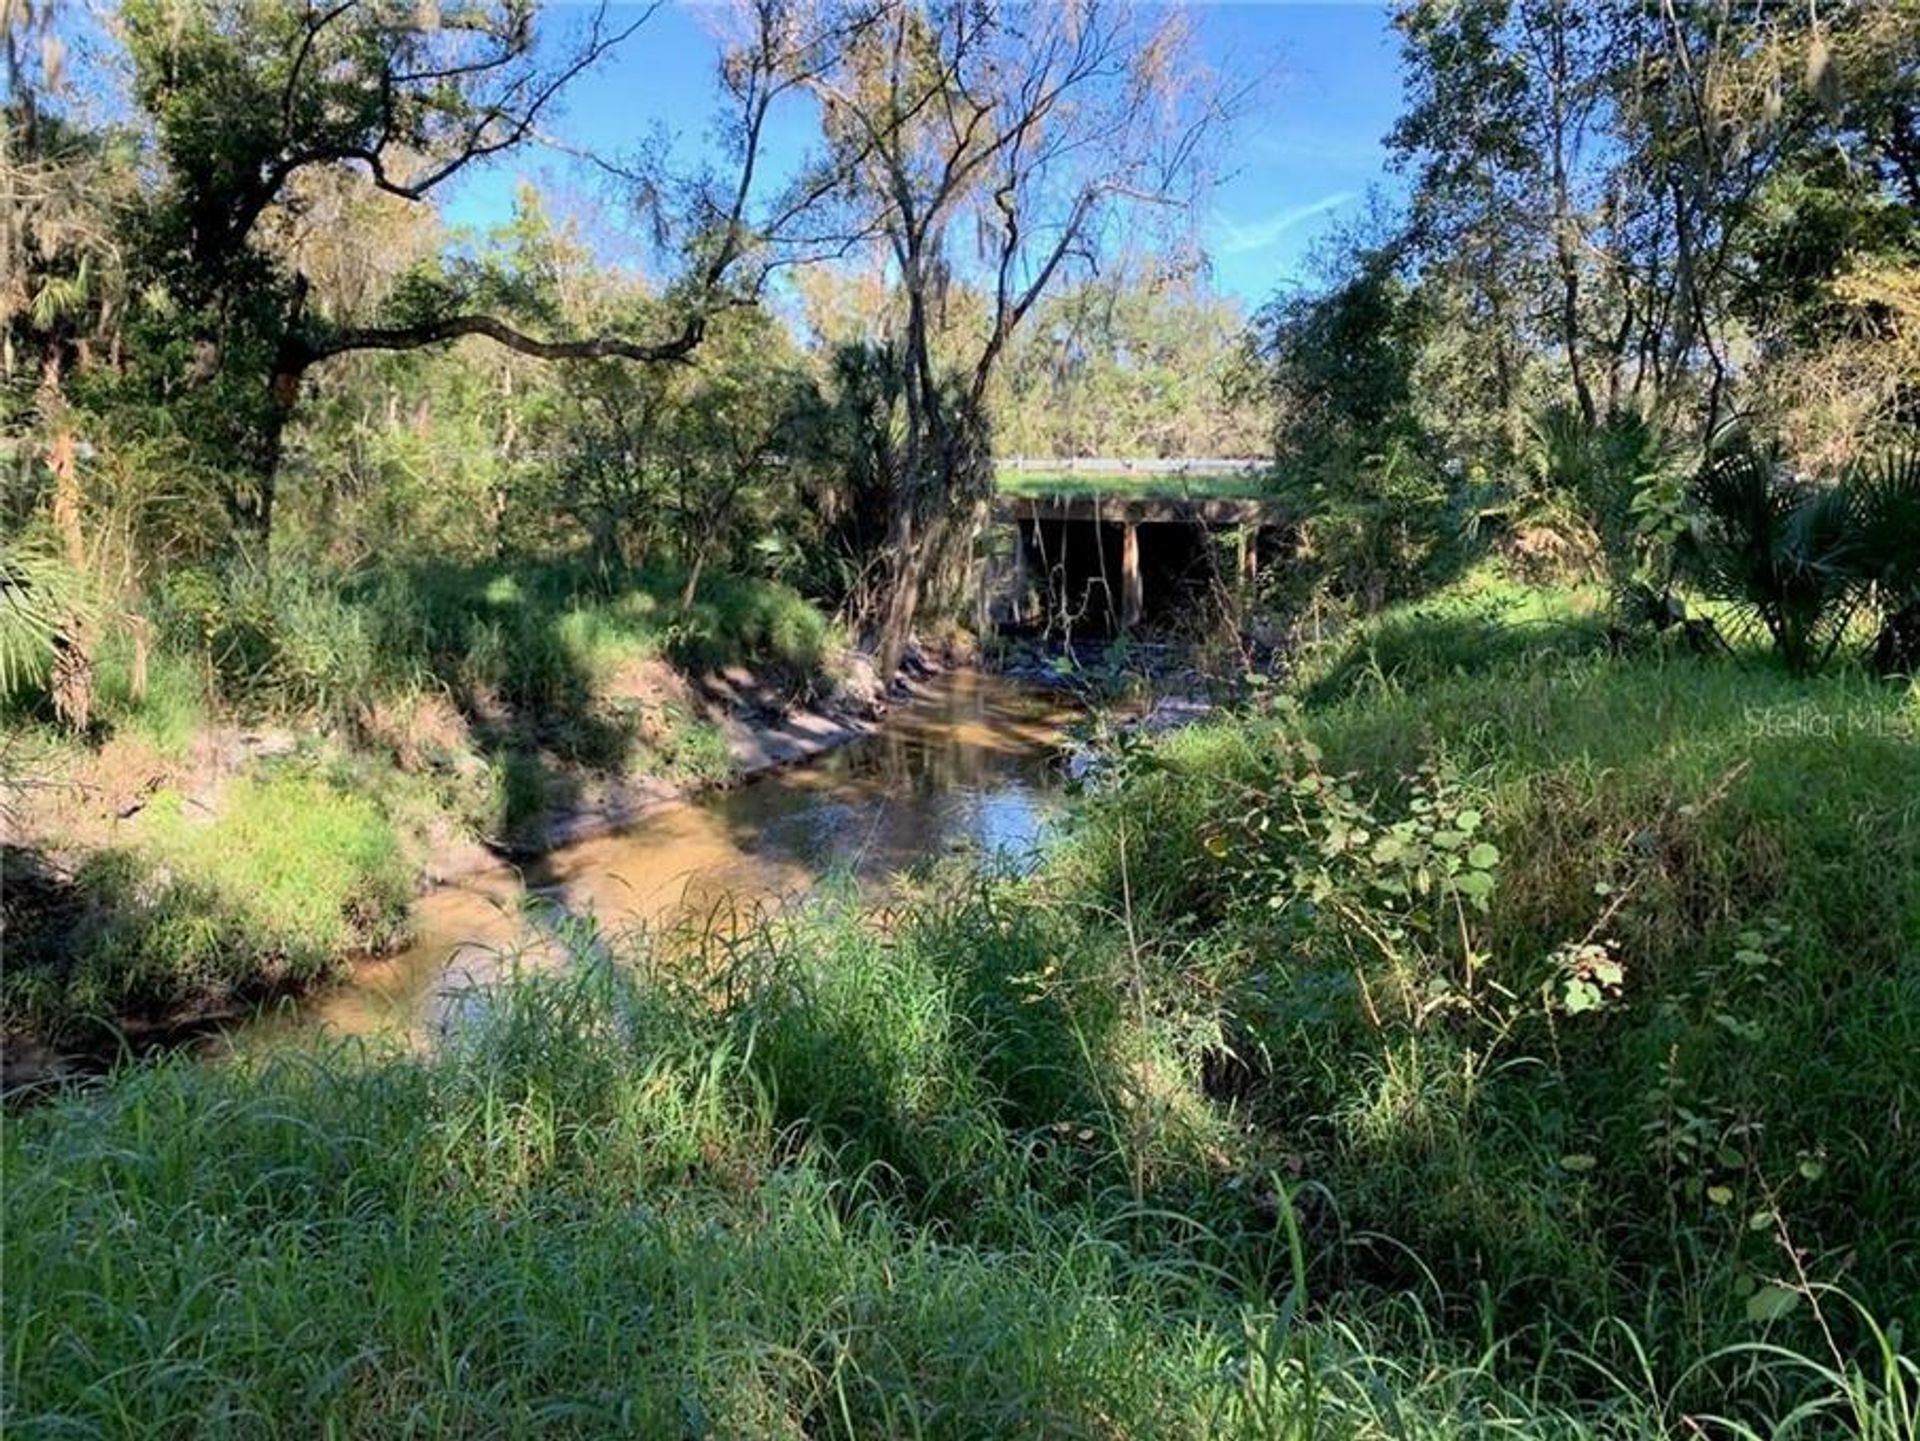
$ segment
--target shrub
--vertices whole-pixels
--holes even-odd
[[[1913,616],[1920,603],[1920,453],[1896,454],[1855,466],[1834,484],[1813,483],[1785,473],[1776,454],[1756,444],[1737,427],[1716,438],[1712,453],[1694,480],[1690,494],[1700,516],[1679,551],[1689,573],[1709,595],[1734,605],[1737,613],[1762,627],[1790,668],[1803,674],[1828,663],[1863,613],[1881,616],[1871,649],[1889,672],[1911,664]]]
[[[77,617],[92,613],[93,603],[87,580],[48,546],[10,540],[0,550],[0,701],[44,682],[53,671],[65,631]]]
[[[1300,714],[1225,720],[1163,742],[1151,764],[1090,810],[1072,855],[1082,883],[1114,905],[1121,895],[1114,830],[1147,836],[1126,881],[1141,926],[1218,957],[1212,990],[1251,1084],[1241,1100],[1334,1199],[1343,1235],[1378,1234],[1391,1242],[1343,1248],[1327,1234],[1329,1278],[1480,1296],[1492,1315],[1554,1318],[1563,1342],[1612,1314],[1632,1315],[1670,1377],[1775,1309],[1800,1308],[1782,1330],[1821,1345],[1799,1278],[1844,1279],[1878,1314],[1919,1325],[1920,1255],[1906,1240],[1920,1153],[1883,1119],[1920,1103],[1912,1037],[1920,1027],[1920,716],[1912,699],[1853,676],[1808,685],[1777,672],[1598,656],[1543,668],[1528,659],[1334,700]],[[1449,901],[1446,876],[1483,844],[1488,881]]]
[[[164,755],[184,756],[194,736],[207,726],[205,686],[190,658],[174,648],[149,646],[122,631],[108,636],[97,657],[97,718],[111,731],[128,731],[143,738]]]

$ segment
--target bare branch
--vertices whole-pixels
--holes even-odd
[[[690,316],[679,333],[664,341],[644,344],[613,335],[573,340],[544,340],[528,334],[492,315],[464,314],[438,318],[407,326],[342,328],[301,343],[295,359],[296,369],[347,352],[372,350],[401,351],[423,348],[470,336],[483,336],[515,352],[547,361],[613,359],[655,363],[685,360],[699,346],[707,324],[705,315]]]

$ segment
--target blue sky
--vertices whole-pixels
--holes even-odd
[[[1381,143],[1399,111],[1397,47],[1385,5],[1351,0],[1235,0],[1194,5],[1201,47],[1209,59],[1226,66],[1267,70],[1271,78],[1240,127],[1229,174],[1211,197],[1200,227],[1219,288],[1255,306],[1282,284],[1305,278],[1310,247],[1331,226],[1358,213],[1371,186],[1394,188]],[[664,7],[601,68],[578,81],[547,129],[572,147],[618,153],[652,131],[665,129],[682,158],[701,155],[716,103],[714,10],[685,0]],[[522,179],[578,195],[584,190],[579,169],[558,156],[537,150],[518,154],[466,178],[444,200],[445,214],[454,223],[480,225],[504,218]],[[794,132],[768,147],[773,162],[791,164],[813,137]]]

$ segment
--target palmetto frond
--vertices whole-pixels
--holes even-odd
[[[1884,674],[1920,674],[1920,448],[1919,444],[1886,453],[1855,467],[1847,482],[1852,499],[1852,521],[1861,542],[1857,563],[1863,582],[1873,589],[1884,621],[1873,646],[1873,664]]]
[[[55,658],[62,638],[77,622],[90,614],[90,600],[84,578],[51,550],[18,541],[0,544],[0,697],[9,696],[46,675]]]
[[[1682,559],[1698,583],[1711,594],[1732,603],[1763,625],[1789,664],[1799,671],[1813,668],[1837,645],[1860,600],[1860,535],[1853,517],[1853,495],[1847,487],[1810,485],[1787,475],[1774,455],[1753,442],[1742,430],[1722,434],[1690,488],[1699,520],[1682,545]]]
[[[1852,521],[1859,538],[1858,566],[1862,576],[1880,589],[1885,600],[1895,606],[1920,599],[1920,443],[1861,462],[1849,475],[1846,486],[1852,498]]]

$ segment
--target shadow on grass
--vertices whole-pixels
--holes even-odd
[[[1494,595],[1481,600],[1450,598],[1398,607],[1359,627],[1327,657],[1308,663],[1299,696],[1309,707],[1329,704],[1366,691],[1414,690],[1433,681],[1454,676],[1472,677],[1597,654],[1607,648],[1610,639],[1604,617],[1564,607],[1531,607],[1524,597]]]
[[[374,671],[388,684],[432,687],[449,696],[497,780],[495,837],[512,843],[536,832],[540,818],[581,808],[593,784],[614,782],[637,768],[643,750],[653,750],[647,770],[684,771],[718,763],[702,747],[691,711],[648,694],[642,663],[664,659],[688,674],[726,665],[752,666],[797,685],[812,681],[824,662],[830,638],[826,617],[784,586],[717,574],[704,578],[689,602],[681,575],[661,568],[608,573],[582,564],[552,562],[536,565],[473,565],[429,563],[378,572],[345,586],[342,601],[362,615],[375,654]],[[641,677],[636,684],[619,684],[622,674]]]
[[[28,847],[6,846],[0,860],[6,881],[0,907],[7,963],[0,985],[0,1026],[13,1042],[25,1037],[62,1047],[61,1062],[101,1070],[121,1054],[170,1045],[293,987],[306,984],[332,964],[332,956],[287,951],[262,937],[252,916],[210,884],[164,873],[135,851],[118,848],[97,851],[71,872]],[[7,1087],[33,1079],[34,1058],[29,1056],[22,1074],[9,1063]]]
[[[131,1027],[155,1028],[241,1009],[254,1000],[326,978],[350,956],[389,949],[405,936],[413,874],[389,822],[374,803],[315,776],[288,770],[229,784],[218,816],[189,815],[178,792],[157,795],[122,843],[95,851],[70,868],[42,850],[10,846],[3,855],[6,967],[0,979],[0,1014],[8,1031],[54,1040],[93,1038]]]

